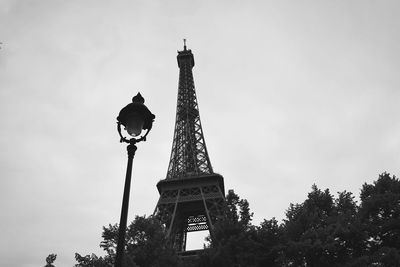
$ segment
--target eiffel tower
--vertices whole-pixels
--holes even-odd
[[[210,231],[211,235],[216,220],[223,215],[225,200],[224,184],[223,177],[219,174],[214,173],[211,164],[208,154],[201,124],[192,70],[195,64],[193,54],[186,46],[186,40],[184,40],[184,51],[178,51],[177,59],[179,70],[179,83],[174,136],[170,160],[166,178],[157,183],[157,188],[160,194],[155,213],[166,227],[168,238],[178,252],[186,251],[187,233],[195,231]]]

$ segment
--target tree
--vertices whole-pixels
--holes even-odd
[[[49,254],[46,258],[46,263],[45,267],[56,267],[53,264],[56,259],[57,255],[58,254]]]
[[[274,217],[270,220],[264,220],[256,229],[256,241],[255,256],[256,262],[255,266],[270,266],[268,267],[282,266],[282,252],[283,248],[282,244],[283,232],[283,228]]]
[[[132,267],[136,266],[145,267],[174,267],[179,266],[180,263],[175,251],[170,246],[165,234],[164,228],[158,220],[152,217],[136,216],[134,221],[128,226],[126,235],[123,266],[128,266]],[[78,263],[74,267],[98,267],[113,266],[116,251],[116,247],[118,235],[118,225],[114,224],[107,227],[103,227],[103,240],[100,245],[107,253],[104,257],[99,257],[94,254],[85,256],[81,256],[77,252],[75,257]]]
[[[307,198],[302,204],[291,204],[286,213],[286,218],[283,225],[283,253],[282,262],[283,266],[362,266],[365,261],[363,257],[365,250],[364,242],[365,238],[358,215],[358,207],[351,192],[339,192],[336,199],[330,193],[328,189],[322,191],[314,184]]]
[[[233,190],[229,190],[226,201],[225,217],[218,220],[215,224],[210,237],[208,239],[210,244],[201,256],[200,259],[200,265],[203,266],[229,267],[236,266],[253,266],[254,260],[252,249],[255,247],[255,227],[251,225],[251,220],[253,215],[250,211],[248,201],[245,199],[241,199]]]
[[[338,192],[338,197],[335,201],[335,213],[332,221],[334,228],[334,237],[337,242],[336,247],[336,254],[337,262],[341,262],[343,264],[347,262],[351,262],[355,259],[358,259],[365,254],[364,242],[365,238],[365,234],[362,229],[358,216],[358,207],[351,192]]]
[[[330,195],[329,190],[322,191],[314,185],[306,200],[300,204],[291,204],[287,211],[282,230],[284,238],[282,264],[284,266],[361,266],[400,266],[400,181],[384,172],[373,184],[364,184],[360,195],[361,203],[358,207],[351,192],[340,192],[336,199]]]
[[[169,266],[174,267],[178,265],[178,258],[174,249],[170,245],[165,234],[164,228],[161,224],[160,221],[153,217],[146,218],[137,216],[134,222],[130,226],[127,234],[128,238],[126,247],[127,253],[136,264],[141,267],[153,267],[160,266],[165,267]]]
[[[94,254],[83,256],[82,257],[79,253],[75,253],[75,258],[78,263],[74,266],[79,267],[111,267],[113,266],[113,262],[112,258],[108,255],[104,257],[99,257]]]
[[[322,191],[313,184],[312,191],[308,194],[308,198],[301,204],[291,205],[285,214],[287,218],[284,223],[285,238],[286,242],[284,251],[286,264],[293,262],[295,266],[321,266],[328,262],[332,262],[334,259],[335,241],[332,237],[332,233],[333,229],[331,223],[331,217],[334,212],[334,200],[328,189]]]
[[[363,185],[360,196],[360,205],[357,204],[352,193],[347,191],[339,192],[335,198],[328,189],[321,190],[314,184],[305,201],[299,204],[291,204],[286,212],[286,217],[281,224],[274,218],[263,221],[258,227],[252,224],[252,214],[247,199],[242,199],[231,189],[226,196],[225,216],[217,220],[208,238],[209,244],[201,254],[198,261],[190,262],[191,266],[210,267],[290,267],[320,267],[391,267],[400,266],[400,181],[396,177],[384,172],[374,183]],[[187,267],[188,262],[182,263],[175,252],[170,246],[166,237],[164,228],[157,219],[150,217],[141,217],[137,216],[127,229],[124,266],[156,267],[181,266]],[[100,245],[106,252],[105,257],[98,257],[94,254],[83,256],[76,253],[77,267],[112,267],[115,255],[118,232],[118,225],[110,225],[103,228],[103,240]],[[46,267],[54,266],[50,262]]]
[[[364,232],[366,233],[366,252],[370,257],[369,263],[377,266],[400,266],[400,180],[386,172],[378,176],[378,180],[370,184],[365,183],[362,188],[360,196],[361,201],[359,213],[360,219],[362,223]]]

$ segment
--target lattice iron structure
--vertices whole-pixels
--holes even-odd
[[[194,58],[191,50],[187,50],[185,45],[183,51],[178,51],[178,65],[180,69],[178,94],[176,116],[175,129],[173,142],[170,160],[167,175],[167,179],[178,179],[182,177],[197,176],[203,174],[212,174],[213,171],[207,151],[200,119],[200,117],[195,89],[192,70],[194,66]]]
[[[207,150],[201,125],[197,99],[194,85],[192,69],[194,65],[194,58],[191,50],[187,50],[185,42],[183,51],[178,51],[179,82],[175,129],[171,155],[166,178],[158,182],[157,186],[160,196],[155,213],[166,227],[168,236],[177,251],[186,251],[187,232],[209,230],[212,234],[213,226],[218,218],[224,215],[225,200],[224,183],[222,176],[213,172]]]

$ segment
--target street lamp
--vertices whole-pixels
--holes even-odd
[[[126,230],[129,201],[132,168],[132,164],[136,149],[136,143],[147,140],[145,139],[151,129],[155,116],[144,104],[144,99],[139,92],[135,97],[132,98],[132,102],[123,108],[120,112],[117,118],[117,128],[120,138],[120,142],[124,142],[129,144],[127,147],[128,155],[128,159],[125,182],[121,213],[118,238],[116,258],[115,261],[115,267],[121,267],[123,254],[125,243],[125,234]],[[121,131],[121,125],[125,127],[123,129],[132,137],[129,139],[124,136]],[[143,130],[147,130],[142,136],[141,134]]]

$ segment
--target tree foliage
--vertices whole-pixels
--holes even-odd
[[[226,217],[217,221],[215,228],[209,239],[211,243],[210,247],[205,251],[201,258],[201,266],[218,266],[223,267],[234,266],[241,263],[249,262],[252,259],[248,258],[251,253],[246,249],[252,247],[252,236],[256,229],[250,224],[253,214],[250,212],[248,200],[240,199],[239,196],[231,189],[226,197],[226,209],[225,211]]]
[[[201,257],[200,266],[312,266],[337,267],[348,266],[400,266],[400,180],[384,172],[373,184],[364,184],[361,191],[360,205],[357,204],[352,193],[346,191],[339,192],[335,198],[328,189],[321,190],[314,184],[304,203],[291,204],[286,212],[286,217],[280,225],[274,218],[264,221],[258,226],[252,226],[248,202],[232,192],[227,195],[227,217],[216,224],[213,238],[208,248]]]
[[[56,259],[57,255],[58,254],[49,254],[46,258],[46,265],[43,267],[56,267],[53,264]]]
[[[369,264],[377,266],[400,266],[400,180],[395,177],[391,177],[388,173],[382,173],[379,177],[373,184],[364,184],[362,188],[360,197],[361,203],[359,210],[359,215],[363,229],[366,235],[365,244],[366,242],[365,250],[366,254],[370,255]]]
[[[370,267],[374,266],[385,267],[400,266],[400,181],[396,177],[383,172],[373,184],[363,184],[358,205],[352,192],[342,191],[335,196],[327,189],[321,190],[314,184],[304,203],[291,204],[286,211],[285,219],[280,223],[274,218],[262,222],[257,226],[252,224],[253,214],[250,210],[248,201],[241,198],[231,189],[226,197],[225,217],[218,220],[215,224],[212,233],[208,238],[209,244],[202,253],[197,262],[192,262],[190,266],[209,267],[276,267],[280,266],[285,267]],[[124,266],[156,267],[185,266],[179,259],[174,251],[168,244],[163,226],[153,217],[136,217],[127,229]],[[107,252],[103,258],[93,255],[82,256],[76,253],[77,267],[98,267],[113,266],[116,248],[118,229],[118,225],[110,225],[103,228],[103,240],[100,245]]]
[[[172,267],[179,266],[179,260],[174,250],[169,245],[166,238],[164,228],[158,220],[152,217],[136,216],[135,220],[127,227],[123,261],[123,266],[128,266],[133,267],[137,266],[144,267]],[[75,258],[77,262],[76,267],[104,267],[113,266],[116,252],[116,246],[118,238],[118,225],[110,225],[107,227],[103,227],[103,240],[100,245],[107,254],[103,257],[99,257],[94,254],[85,256],[76,253]]]

